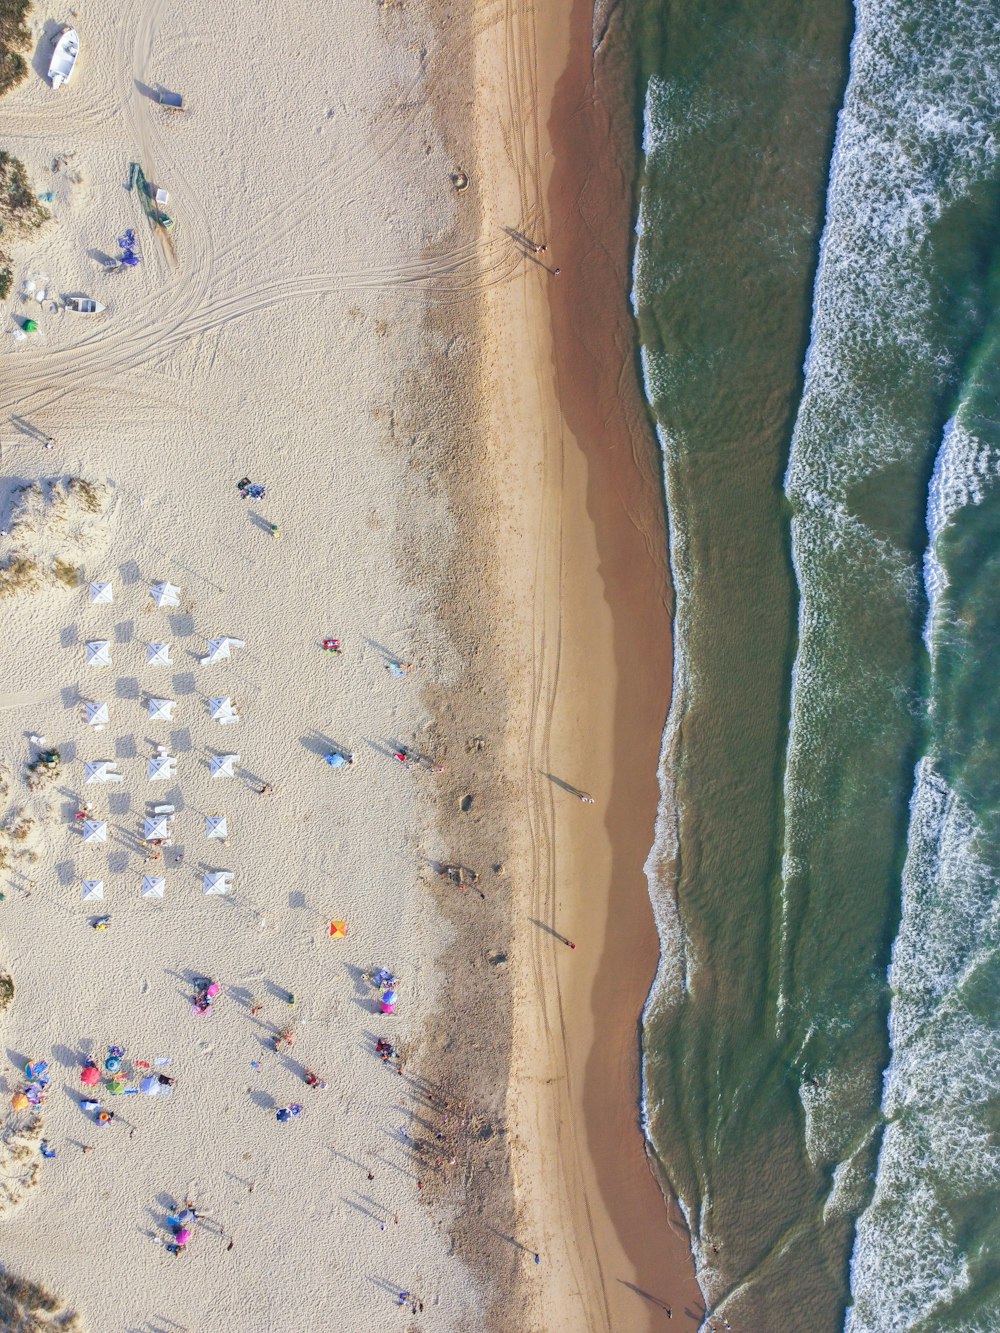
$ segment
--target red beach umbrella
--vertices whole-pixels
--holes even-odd
[[[100,1073],[97,1067],[91,1063],[83,1067],[80,1077],[82,1083],[88,1086],[94,1086],[100,1081]]]

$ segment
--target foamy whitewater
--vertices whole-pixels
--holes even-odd
[[[819,0],[722,6],[711,33],[667,0],[647,0],[641,52],[645,151],[632,281],[645,381],[662,449],[676,600],[674,692],[660,759],[661,807],[647,869],[663,953],[644,1016],[644,1118],[647,1134],[692,1224],[699,1277],[710,1311],[742,1327],[843,1326],[850,1332],[1000,1328],[1000,1225],[994,1221],[1000,1154],[992,1127],[999,1083],[1000,696],[994,663],[1000,661],[1000,413],[1000,315],[996,200],[1000,182],[1000,10],[987,0],[858,0],[850,33]]]

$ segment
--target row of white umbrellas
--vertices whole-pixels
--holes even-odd
[[[205,873],[202,880],[204,893],[208,895],[226,895],[231,889],[234,872],[224,870]],[[143,876],[140,892],[141,897],[151,899],[163,899],[167,880],[162,876],[150,875]],[[82,884],[82,901],[98,901],[104,899],[104,881],[100,879],[83,879]]]
[[[240,719],[230,696],[209,698],[208,705],[210,717],[222,725],[229,725],[239,722]],[[173,710],[177,705],[177,701],[170,699],[150,696],[147,700],[147,720],[174,722]],[[107,702],[96,701],[85,704],[85,715],[87,724],[97,729],[104,729],[110,722],[110,712]]]
[[[96,844],[106,843],[108,835],[108,821],[88,817],[82,824],[82,838],[85,843]],[[144,836],[146,840],[160,840],[169,838],[171,834],[171,824],[169,818],[164,816],[151,816],[144,820]],[[223,815],[205,816],[205,837],[210,840],[224,840],[228,838],[227,816]]]
[[[84,761],[84,784],[123,782],[124,776],[117,771],[117,760],[109,759]],[[162,748],[147,764],[147,777],[149,781],[171,781],[176,779],[177,756],[165,752]],[[209,755],[210,774],[212,778],[235,777],[235,766],[242,757],[238,754]]]
[[[181,589],[167,581],[155,582],[151,587],[150,594],[155,605],[160,608],[178,607]],[[112,604],[114,600],[113,585],[109,582],[91,582],[89,586],[91,604]]]
[[[231,649],[245,647],[245,641],[228,636],[208,640],[208,653],[199,659],[202,665],[215,663],[230,657]],[[112,666],[112,661],[110,640],[94,640],[85,642],[85,664],[94,667]],[[171,657],[172,644],[164,642],[148,642],[147,647],[146,664],[150,666],[171,667],[174,663]]]

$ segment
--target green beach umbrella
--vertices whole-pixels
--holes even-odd
[[[32,319],[26,319],[24,322],[22,327],[26,333],[34,333],[38,331],[38,325],[36,321]]]
[[[108,1081],[107,1085],[109,1092],[115,1095],[120,1095],[123,1091],[126,1085],[124,1080],[118,1079],[113,1079]]]

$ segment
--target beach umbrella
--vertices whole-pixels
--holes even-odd
[[[175,779],[176,756],[163,753],[155,756],[149,760],[147,772],[149,781],[166,781]]]
[[[330,938],[341,939],[346,937],[347,929],[347,921],[335,920],[330,922],[329,932]]]
[[[176,701],[160,698],[150,697],[147,702],[148,720],[158,720],[173,721],[172,711],[176,706]]]
[[[99,582],[91,582],[89,586],[90,592],[90,601],[94,604],[111,604],[113,601],[113,589],[111,583]]]
[[[97,760],[84,762],[84,783],[95,783],[120,782],[124,780],[122,775],[114,772],[115,760]]]
[[[42,1080],[48,1068],[48,1064],[45,1060],[33,1064],[29,1062],[25,1067],[25,1074],[28,1079],[32,1081]]]
[[[157,876],[144,876],[142,881],[141,892],[141,897],[145,899],[162,899],[164,896],[166,883],[165,878]]]
[[[148,1096],[156,1096],[160,1095],[161,1085],[157,1077],[151,1075],[143,1078],[140,1083],[140,1089],[142,1093]]]
[[[39,327],[37,322],[31,318],[23,321],[22,327],[25,333],[36,333]]]
[[[126,1086],[125,1080],[116,1078],[108,1081],[107,1086],[109,1092],[113,1095],[121,1095]]]
[[[147,665],[168,666],[173,665],[170,657],[171,647],[170,643],[148,643],[147,648]]]
[[[151,596],[154,603],[159,608],[179,606],[179,598],[180,588],[166,581],[153,584],[151,591]]]
[[[344,766],[349,766],[353,761],[353,756],[347,756],[339,752],[334,752],[324,755],[325,762],[332,767],[337,768]]]
[[[171,822],[168,816],[160,815],[151,817],[147,816],[144,821],[144,839],[149,840],[163,840],[169,838],[171,833]]]
[[[95,1086],[99,1081],[100,1077],[100,1073],[96,1065],[92,1063],[88,1063],[81,1071],[80,1078],[81,1082],[87,1086]]]
[[[104,894],[104,882],[100,879],[85,879],[82,883],[82,900],[86,901],[103,900]]]
[[[87,666],[110,666],[112,662],[109,641],[88,641],[85,645],[85,658]]]
[[[178,1246],[184,1246],[191,1240],[192,1232],[187,1227],[179,1227],[175,1233],[175,1241]]]
[[[227,816],[207,816],[205,822],[205,828],[206,838],[210,839],[225,840],[228,836]]]
[[[224,777],[234,777],[234,765],[239,762],[241,757],[239,754],[228,754],[224,755],[210,755],[210,773],[213,778]]]
[[[30,1104],[28,1097],[23,1092],[19,1091],[12,1096],[11,1101],[12,1110],[18,1111],[27,1109]]]
[[[105,1061],[105,1068],[108,1072],[113,1074],[118,1072],[121,1069],[122,1057],[113,1051],[107,1057]]]
[[[207,872],[203,878],[204,893],[210,895],[224,895],[230,891],[233,872],[229,871]]]
[[[106,702],[95,702],[86,704],[85,709],[86,721],[88,725],[103,729],[109,722],[109,710]]]
[[[208,702],[210,717],[223,725],[233,724],[239,721],[239,717],[235,710],[234,706],[229,696],[217,698],[210,698]]]
[[[201,664],[215,663],[229,657],[231,648],[241,648],[245,645],[245,641],[226,636],[208,640],[208,653],[200,659]]]
[[[83,841],[87,843],[98,844],[107,842],[107,822],[90,818],[83,821],[82,830]]]

